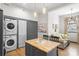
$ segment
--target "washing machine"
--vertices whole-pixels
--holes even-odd
[[[9,36],[3,36],[4,47],[6,51],[6,52],[14,50],[17,48],[17,39],[16,35],[11,35]]]
[[[5,35],[17,34],[17,20],[9,19],[5,19],[4,27],[4,31]]]

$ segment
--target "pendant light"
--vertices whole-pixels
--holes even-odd
[[[47,11],[45,3],[43,3],[42,13],[45,14],[46,14],[46,10]]]
[[[45,13],[46,15],[46,8],[44,6],[42,11],[44,15]]]
[[[36,4],[34,5],[35,9],[34,14],[34,18],[38,17],[37,16],[36,8]]]
[[[34,12],[34,16],[36,19],[37,15],[37,12]]]

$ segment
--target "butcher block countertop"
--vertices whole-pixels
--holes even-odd
[[[58,48],[56,47],[60,45],[61,44],[56,42],[45,40],[46,39],[41,40],[35,39],[31,39],[33,40],[27,40],[25,43],[37,48],[47,53],[56,48]],[[40,42],[41,42],[41,43],[40,44]]]

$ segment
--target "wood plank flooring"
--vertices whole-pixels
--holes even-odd
[[[7,51],[6,56],[25,56],[25,48],[19,48],[13,51],[9,52],[8,53]]]
[[[67,48],[63,50],[59,49],[59,56],[79,56],[79,44],[71,43],[70,44]],[[19,48],[15,50],[10,52],[6,53],[6,56],[25,56],[25,48]]]
[[[62,56],[79,56],[79,44],[74,43],[70,43],[70,44],[67,48],[63,50],[59,49],[59,55]]]

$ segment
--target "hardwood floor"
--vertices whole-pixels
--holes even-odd
[[[67,48],[66,48],[63,50],[59,49],[59,56],[79,56],[79,44],[71,43],[70,44]],[[25,48],[21,48],[17,49],[13,51],[6,53],[6,56],[24,56],[25,54]]]
[[[24,56],[25,54],[25,48],[19,48],[13,51],[9,52],[6,53],[6,56]]]
[[[59,49],[59,55],[62,56],[79,56],[79,44],[74,43],[70,43],[70,44],[67,48],[63,50]]]

